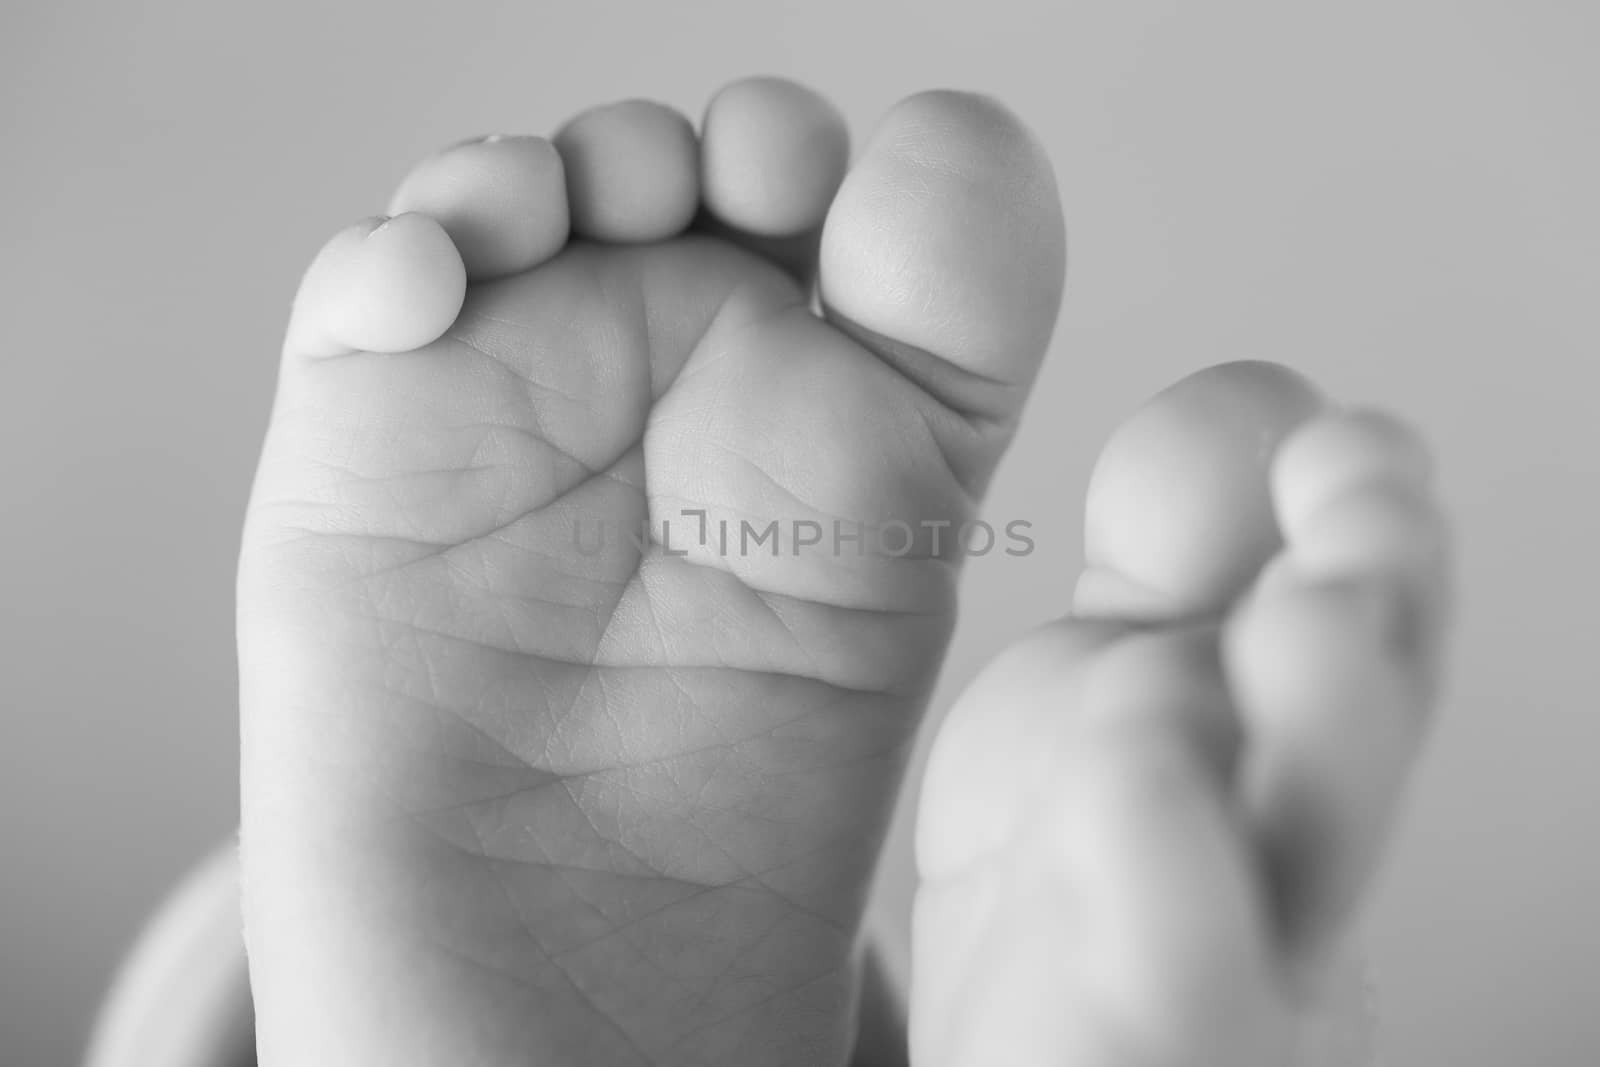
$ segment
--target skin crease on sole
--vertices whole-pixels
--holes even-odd
[[[669,923],[684,898],[602,886],[583,909],[516,915],[515,895],[558,883],[462,875],[432,844],[376,832],[366,748],[403,742],[401,797],[412,815],[485,801],[417,752],[439,743],[517,791],[533,788],[499,717],[472,722],[489,749],[408,715],[404,737],[363,713],[307,749],[308,694],[373,684],[408,697],[390,659],[376,677],[347,669],[372,653],[357,641],[338,662],[305,668],[307,631],[354,634],[334,586],[420,565],[408,544],[455,556],[478,581],[503,582],[516,557],[459,548],[484,535],[469,525],[417,528],[443,502],[482,514],[519,554],[551,543],[516,526],[527,504],[481,478],[526,458],[493,434],[461,444],[463,427],[517,422],[499,377],[509,361],[541,435],[568,443],[530,469],[571,495],[607,457],[583,445],[613,417],[560,402],[598,388],[654,414],[643,436],[642,470],[624,463],[608,475],[658,510],[685,501],[766,518],[780,508],[674,429],[698,421],[787,485],[786,507],[840,484],[830,510],[890,502],[943,515],[973,506],[1004,446],[1053,323],[1062,263],[1055,189],[1036,145],[992,102],[959,94],[922,94],[896,108],[848,174],[842,121],[815,93],[776,79],[749,79],[716,96],[699,133],[671,109],[635,100],[578,116],[551,139],[503,136],[460,145],[418,165],[382,216],[337,235],[307,272],[289,329],[273,434],[259,474],[241,581],[246,747],[245,895],[266,1062],[518,1062],[536,1049],[550,1062],[841,1062],[849,1048],[861,895],[894,789],[781,758],[801,797],[842,794],[873,813],[848,848],[822,854],[849,893],[788,881],[778,899],[807,900],[850,934],[815,964],[829,996],[762,1016],[791,980],[752,937],[730,958],[697,949],[709,922],[782,931],[794,914],[736,893]],[[1086,567],[1069,620],[1024,640],[988,669],[945,726],[923,796],[913,1041],[919,1067],[971,1063],[1177,1064],[1175,1049],[1215,1048],[1218,1063],[1264,1066],[1327,1014],[1324,987],[1379,848],[1431,691],[1442,595],[1442,534],[1416,438],[1391,418],[1335,410],[1294,374],[1269,364],[1232,364],[1193,376],[1151,402],[1109,442],[1088,494]],[[669,566],[611,608],[624,633],[579,647],[590,663],[657,672],[706,654],[672,635],[675,604],[690,627],[735,611],[754,589],[783,626],[728,631],[717,660],[894,696],[895,715],[913,724],[948,626],[888,628],[862,612],[947,616],[946,597],[925,594],[939,560],[874,571],[701,557],[709,593]],[[628,832],[615,798],[576,804],[594,838],[566,858],[630,884],[660,865],[618,870],[616,845],[647,856],[705,818],[690,805]],[[653,344],[588,376],[526,359],[529,345],[615,350],[622,326],[583,329],[585,307],[657,286],[641,310]],[[496,948],[530,923],[596,926],[601,944],[628,928],[683,944],[579,956],[578,968],[542,966],[550,952]],[[842,423],[775,404],[752,423],[703,421],[731,392],[798,396],[844,376],[866,398],[835,396]],[[815,722],[805,739],[897,770],[910,728],[838,742],[841,724]],[[395,929],[439,920],[451,954],[517,980],[470,978]],[[235,998],[195,998],[189,1028],[218,1049],[249,1029],[219,1024]],[[831,455],[825,441],[861,419],[887,421],[897,444]],[[827,333],[783,310],[818,264]],[[766,999],[702,978],[731,959],[753,962]],[[781,843],[747,844],[739,822],[711,818],[719,844],[783,861]],[[430,899],[374,900],[405,872],[427,876]],[[427,586],[395,586],[390,609],[438,613]],[[628,604],[656,614],[654,648],[628,643]],[[528,1002],[592,1014],[585,1028],[528,1016]],[[645,1004],[665,976],[698,986],[695,997]],[[495,605],[500,640],[525,653],[527,629]],[[749,444],[801,432],[810,419],[809,453]],[[1307,1066],[1356,1067],[1355,1054],[1309,1050]],[[703,867],[676,873],[717,898],[724,883]],[[702,776],[725,804],[749,805],[738,784]],[[922,255],[874,258],[868,231]],[[696,1030],[677,1023],[721,996],[727,1005]],[[434,365],[464,355],[476,369],[455,381]],[[535,337],[545,306],[563,314],[561,331]],[[410,967],[411,988],[382,989],[395,963]],[[440,646],[410,635],[404,655],[440,656]],[[96,1067],[131,1061],[106,1037]],[[689,225],[742,260],[678,236]],[[1221,1001],[1191,995],[1220,981],[1238,994]],[[451,660],[433,659],[429,686],[451,678]],[[510,817],[560,822],[561,812],[531,808]],[[616,975],[644,965],[657,974],[641,985]],[[832,826],[826,806],[805,805],[803,817]],[[500,919],[476,931],[464,905]],[[701,335],[685,357],[672,329]],[[555,292],[515,288],[542,273]],[[478,821],[467,838],[493,860]],[[889,464],[855,480],[877,451]],[[466,320],[481,328],[453,349]]]

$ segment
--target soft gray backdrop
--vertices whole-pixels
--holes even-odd
[[[1465,611],[1447,709],[1372,923],[1389,1061],[1398,1067],[1578,1067],[1600,1059],[1600,803],[1596,591],[1600,526],[1595,307],[1600,291],[1599,13],[1586,3],[1021,3],[1005,0],[750,2],[270,3],[21,1],[0,13],[0,434],[0,1062],[23,1067],[71,1062],[116,957],[172,877],[236,820],[232,570],[235,534],[269,397],[278,335],[298,271],[336,226],[378,209],[409,162],[445,142],[485,131],[548,131],[574,109],[617,96],[652,95],[695,112],[722,81],[747,72],[786,73],[833,92],[860,133],[897,96],[932,85],[984,88],[1012,101],[1048,141],[1061,176],[1073,241],[1068,307],[1029,419],[993,494],[992,513],[1036,522],[1040,552],[976,563],[940,706],[1007,637],[1063,608],[1075,570],[1079,497],[1097,440],[1146,393],[1210,361],[1261,356],[1298,365],[1346,395],[1390,404],[1418,418],[1436,443],[1464,535]],[[903,905],[909,880],[903,857],[888,869],[884,896]]]

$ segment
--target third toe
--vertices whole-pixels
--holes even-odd
[[[585,111],[565,124],[553,139],[565,165],[568,196],[574,233],[593,240],[620,243],[652,242],[673,236],[688,227],[699,204],[699,146],[693,127],[679,111],[648,100],[628,100]]]

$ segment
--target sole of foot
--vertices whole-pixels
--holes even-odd
[[[776,79],[748,79],[717,94],[699,127],[663,104],[629,100],[580,114],[551,137],[491,137],[455,146],[417,166],[382,215],[335,235],[306,272],[291,315],[273,412],[246,521],[239,577],[244,922],[263,1064],[818,1064],[843,1062],[853,1039],[863,901],[902,767],[952,624],[957,558],[924,535],[974,513],[1054,327],[1066,256],[1059,202],[1046,153],[1018,119],[991,99],[959,92],[920,93],[891,109],[853,164],[839,113],[813,91]],[[918,530],[904,546],[863,545],[863,531]]]
[[[1370,1019],[1346,944],[1433,705],[1448,596],[1448,542],[1417,435],[1389,415],[1332,406],[1298,376],[1276,365],[1241,362],[1204,370],[1155,397],[1113,436],[1094,471],[1086,505],[1086,564],[1069,616],[1028,636],[991,664],[960,700],[936,739],[920,806],[911,1039],[916,1067],[1229,1064],[1235,1067],[1352,1067],[1369,1062]]]

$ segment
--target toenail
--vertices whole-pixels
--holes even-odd
[[[497,143],[507,139],[509,135],[501,133],[489,133],[491,134],[472,136],[450,143],[436,154],[442,155],[460,149],[476,145]]]

